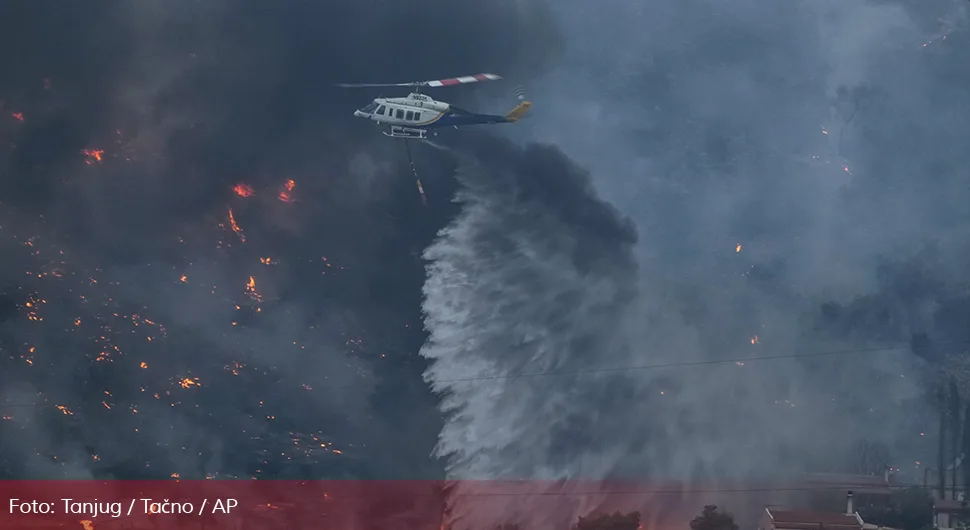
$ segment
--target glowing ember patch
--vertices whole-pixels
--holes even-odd
[[[245,243],[246,239],[244,234],[241,228],[236,221],[233,212],[231,208],[228,211],[228,218],[231,228],[234,232],[238,234],[241,242]]]
[[[291,179],[284,181],[283,190],[278,194],[278,199],[283,202],[291,202],[292,198],[291,193],[295,187],[295,181]]]
[[[736,253],[740,253],[742,249],[743,248],[741,243],[738,243],[736,246]]]
[[[272,264],[272,259],[268,257],[264,257],[266,258],[260,258],[260,262],[265,265],[269,265]]]
[[[184,378],[179,381],[179,385],[183,388],[187,389],[196,386],[201,386],[198,378]]]
[[[65,406],[61,405],[56,405],[56,408],[62,412],[62,414],[67,415],[73,415],[73,413],[70,409]]]
[[[254,277],[250,276],[245,289],[245,294],[255,301],[258,302],[262,300],[262,295],[256,291],[256,283]]]
[[[25,121],[24,120],[23,114],[19,112],[15,112],[11,114],[13,118],[21,122]]]
[[[86,164],[90,165],[95,163],[99,163],[103,161],[104,150],[100,149],[85,149],[80,152],[86,157]]]
[[[148,368],[148,364],[146,362],[142,361],[139,366],[140,366],[141,369],[146,369]]]
[[[82,527],[83,530],[95,530],[95,528],[93,522],[89,520],[81,520],[80,523]]]
[[[750,343],[753,344],[758,344],[759,342],[759,337],[756,335],[750,339]]]
[[[233,188],[234,192],[241,197],[251,197],[254,193],[253,187],[243,183],[239,183],[241,184],[236,184]]]

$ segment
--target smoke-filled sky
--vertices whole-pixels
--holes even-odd
[[[558,3],[556,9],[568,43],[558,67],[529,87],[537,104],[534,119],[514,134],[517,142],[549,142],[590,171],[594,186],[623,216],[612,218],[599,206],[554,201],[571,186],[566,167],[547,177],[525,160],[513,165],[514,183],[496,179],[481,168],[459,174],[466,193],[463,211],[425,254],[432,262],[425,290],[431,341],[423,353],[436,360],[427,378],[452,394],[443,402],[450,415],[439,446],[453,475],[460,478],[662,476],[707,481],[808,471],[858,471],[857,443],[885,443],[905,481],[922,481],[924,465],[936,459],[925,434],[936,431],[927,394],[935,385],[933,365],[950,368],[965,350],[967,284],[965,119],[968,95],[964,65],[967,49],[966,2],[791,2],[672,2]],[[567,375],[603,369],[805,354],[804,358]],[[923,334],[940,347],[930,359],[914,355],[908,344]],[[545,198],[531,188],[549,180],[560,184]],[[639,237],[634,241],[623,218],[632,221]]]
[[[0,11],[3,74],[0,78],[0,350],[1,460],[4,477],[39,477],[528,478],[666,477],[711,480],[852,467],[847,447],[862,439],[885,442],[902,470],[914,477],[928,453],[930,367],[953,365],[967,337],[968,94],[970,39],[965,2],[955,0],[764,3],[664,0],[650,2],[502,1],[104,2],[77,5],[12,3]],[[506,82],[434,92],[435,98],[497,114],[513,106],[516,85],[535,103],[533,115],[517,125],[443,132],[433,144],[411,145],[427,199],[422,202],[403,147],[351,114],[381,92],[333,88],[338,82],[396,82],[477,73],[502,73]],[[643,366],[826,352],[834,355],[647,369]],[[924,333],[936,356],[915,356],[908,344]]]

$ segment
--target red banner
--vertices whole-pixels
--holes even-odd
[[[559,482],[527,481],[291,481],[173,480],[163,481],[0,481],[0,529],[69,528],[87,530],[140,529],[209,530],[286,529],[341,530],[493,530],[496,525],[520,524],[522,530],[567,529],[574,525],[577,517],[598,513],[641,511],[644,528],[681,527],[706,503],[718,503],[736,513],[754,508],[755,513],[788,492],[803,490],[804,486],[720,486],[708,488],[688,487],[681,483]]]

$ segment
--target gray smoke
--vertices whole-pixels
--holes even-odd
[[[596,5],[568,1],[559,6],[566,33],[585,35],[571,42],[561,68],[529,90],[538,102],[535,118],[517,138],[551,141],[590,169],[596,190],[634,222],[640,237],[636,243],[594,231],[596,243],[588,241],[590,227],[544,221],[562,216],[558,203],[540,203],[494,176],[510,173],[519,157],[493,156],[461,174],[463,212],[430,249],[425,308],[431,339],[422,353],[436,361],[427,374],[451,416],[438,442],[452,478],[677,478],[709,487],[732,480],[783,477],[806,471],[860,471],[853,449],[862,439],[886,445],[903,481],[918,482],[931,454],[927,367],[908,347],[913,336],[925,332],[940,342],[962,338],[952,323],[965,318],[966,270],[966,151],[960,147],[970,130],[958,119],[970,103],[965,88],[968,43],[965,2],[818,2],[807,5],[698,1]],[[576,244],[611,264],[584,272],[567,258]],[[513,377],[520,373],[587,371],[575,376]],[[708,364],[602,372],[597,369],[692,363]],[[803,357],[739,363],[734,360],[778,355]],[[581,186],[572,190],[591,204],[600,202]],[[561,183],[550,183],[548,193],[566,193]]]
[[[435,361],[424,376],[442,396],[441,408],[448,416],[435,454],[446,458],[449,478],[471,480],[503,478],[560,479],[576,476],[608,474],[627,448],[617,444],[612,432],[623,428],[624,418],[611,414],[589,414],[589,402],[617,408],[638,394],[624,375],[609,373],[581,380],[574,374],[607,359],[622,359],[630,349],[620,331],[627,307],[635,297],[635,267],[631,252],[637,236],[630,224],[593,194],[587,175],[554,148],[535,144],[522,149],[493,140],[487,149],[480,147],[464,158],[456,176],[461,186],[457,199],[463,210],[426,251],[429,277],[424,289],[426,322],[430,337],[421,354]],[[471,517],[460,505],[454,516]],[[463,483],[454,494],[462,494]]]
[[[421,205],[403,148],[351,114],[381,92],[336,88],[338,82],[392,82],[495,71],[511,77],[518,71],[540,69],[559,51],[558,28],[541,3],[424,0],[406,5],[392,2],[239,2],[151,1],[135,4],[105,0],[83,6],[10,5],[0,24],[0,278],[0,476],[21,478],[80,477],[152,478],[222,476],[280,478],[435,478],[443,466],[429,457],[440,423],[433,396],[421,379],[420,289],[424,279],[420,252],[449,217],[450,185],[432,159],[421,168],[429,205]],[[441,96],[457,103],[489,85],[484,84]],[[406,42],[422,51],[404,60],[392,51]]]

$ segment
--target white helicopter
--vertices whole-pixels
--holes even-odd
[[[388,98],[380,97],[376,98],[368,105],[355,111],[354,116],[370,120],[379,125],[389,125],[389,130],[382,133],[388,137],[410,139],[425,139],[428,132],[444,127],[484,124],[513,123],[521,119],[529,110],[532,105],[520,92],[518,96],[520,103],[505,116],[473,113],[434,99],[419,92],[422,87],[442,87],[503,79],[495,74],[484,73],[469,76],[418,82],[381,84],[377,83],[351,84],[340,84],[336,86],[352,88],[369,87],[411,87],[412,91],[407,97]]]

